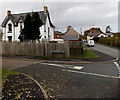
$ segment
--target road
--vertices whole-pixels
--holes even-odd
[[[8,60],[8,61],[5,60],[6,63],[5,63],[3,68],[12,69],[16,71],[24,73],[32,77],[41,84],[41,85],[47,93],[50,98],[119,98],[120,96],[120,89],[119,85],[120,81],[120,67],[118,63],[119,62],[110,62],[86,64],[69,64],[50,63],[44,63],[40,61],[31,62],[30,59],[28,63],[28,61],[18,61],[18,62],[13,60],[13,61]],[[100,51],[106,54],[108,54],[116,58],[118,58],[118,50],[103,46],[100,45],[96,45],[93,49]],[[9,62],[9,65],[11,64],[11,66],[7,66],[7,62]],[[13,65],[16,64],[17,62],[17,65]]]
[[[95,44],[95,48],[94,46],[93,49],[101,52],[109,55],[113,57],[118,58],[120,57],[120,55],[117,54],[120,54],[120,50],[112,48],[102,45],[98,44]]]
[[[71,65],[67,64],[68,65],[64,64],[44,63],[39,63],[16,69],[13,70],[24,73],[32,77],[39,82],[46,91],[49,96],[49,97],[54,98],[118,98],[118,72],[117,68],[113,62],[109,63],[99,64],[75,64]]]

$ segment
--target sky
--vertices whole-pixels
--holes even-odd
[[[118,3],[117,1],[113,2],[110,0],[109,1],[109,2],[106,0],[96,1],[98,0],[88,1],[90,0],[80,2],[76,0],[67,2],[60,1],[56,0],[56,2],[53,0],[48,2],[48,0],[44,0],[41,2],[23,2],[25,1],[19,2],[19,0],[17,2],[13,1],[12,2],[8,2],[5,0],[5,1],[0,3],[0,24],[1,24],[4,19],[6,15],[7,10],[11,10],[12,13],[19,13],[35,11],[39,11],[43,10],[43,6],[45,5],[49,7],[48,8],[51,18],[52,22],[55,26],[56,28],[54,29],[65,33],[67,26],[72,26],[76,31],[80,33],[82,30],[82,35],[86,29],[90,29],[92,27],[97,27],[101,28],[104,33],[107,25],[110,25],[112,30],[112,32],[118,32]]]

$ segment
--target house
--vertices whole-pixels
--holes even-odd
[[[64,41],[69,42],[79,42],[80,37],[81,35],[75,30],[74,30],[72,26],[68,26],[67,29],[68,30],[64,33],[62,33],[62,37]]]
[[[58,31],[54,31],[54,39],[61,39],[61,35],[62,33]]]
[[[2,37],[3,35],[2,30],[0,30],[0,41],[2,41]]]
[[[11,11],[8,10],[7,13],[7,15],[3,21],[1,26],[2,26],[3,37],[2,40],[5,41],[21,41],[18,38],[21,32],[21,31],[24,27],[24,21],[27,14],[32,14],[32,12],[24,13],[15,14],[11,14]],[[43,23],[43,24],[40,28],[41,37],[40,41],[50,41],[54,39],[54,31],[55,27],[52,23],[50,17],[49,10],[48,12],[48,7],[46,6],[44,6],[44,11],[38,11],[39,16]]]
[[[94,39],[94,38],[107,37],[112,37],[114,35],[111,33],[103,33],[100,28],[92,28],[88,30],[87,29],[84,33],[86,37],[87,35],[87,40]]]

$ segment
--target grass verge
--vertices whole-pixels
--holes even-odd
[[[13,75],[18,74],[18,72],[12,71],[5,69],[0,69],[0,88],[2,88],[2,84],[4,83],[7,76],[9,75]]]
[[[85,49],[84,51],[83,49],[83,54],[81,58],[98,58],[99,56],[92,51],[90,50]]]

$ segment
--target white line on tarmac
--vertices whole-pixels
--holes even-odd
[[[83,74],[96,76],[109,78],[114,78],[118,79],[120,77],[111,76],[99,74],[93,73],[82,72],[78,71],[68,70],[64,70],[62,71],[66,71],[74,73]]]
[[[113,63],[117,66],[118,70],[120,67],[118,63],[116,62]]]
[[[56,67],[67,68],[80,70],[84,67],[83,66],[79,66],[69,65],[62,65],[58,64],[46,63],[41,63],[41,64],[54,66]],[[68,67],[69,66],[71,67]]]
[[[93,73],[82,72],[78,71],[70,70],[63,69],[62,71],[66,71],[70,72],[75,73],[83,74],[96,76],[110,78],[117,78],[118,79],[120,77],[111,76],[99,74]],[[66,67],[62,67],[65,65],[54,64],[46,63],[41,63],[45,65],[49,65],[63,68],[68,68]],[[79,70],[83,68],[82,66],[76,66],[72,67],[68,67],[69,68],[74,69],[79,69]]]
[[[120,65],[116,62],[113,63],[115,64],[117,68],[119,73],[118,74],[119,76],[118,77],[120,78]]]
[[[76,69],[80,70],[84,67],[76,66],[75,66],[74,69]]]

